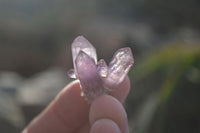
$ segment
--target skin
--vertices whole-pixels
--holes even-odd
[[[102,95],[98,97],[90,104],[87,103],[84,98],[80,95],[81,91],[80,84],[78,80],[74,81],[65,87],[40,115],[39,114],[21,133],[129,133],[128,127],[127,116],[124,108],[122,104],[125,100],[129,92],[130,88],[130,82],[127,76],[119,87],[108,95]]]

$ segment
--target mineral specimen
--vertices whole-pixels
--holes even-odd
[[[88,101],[91,101],[96,97],[114,90],[124,79],[134,62],[133,56],[130,48],[126,47],[127,48],[122,48],[116,51],[111,61],[108,66],[107,66],[106,62],[102,59],[97,62],[97,59],[96,50],[89,41],[82,36],[79,36],[73,41],[72,46],[72,53],[74,69],[70,69],[68,72],[69,77],[79,79],[83,94]]]

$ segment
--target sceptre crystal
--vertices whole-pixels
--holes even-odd
[[[89,102],[96,98],[96,97],[107,93],[111,91],[114,91],[116,87],[120,85],[121,81],[122,82],[129,71],[134,62],[133,56],[130,48],[126,47],[127,48],[122,48],[118,50],[115,52],[113,57],[108,66],[107,66],[106,62],[102,59],[97,62],[97,57],[96,50],[89,41],[82,36],[79,36],[73,41],[72,46],[72,54],[74,69],[70,69],[68,72],[69,77],[73,78],[77,78],[80,82],[80,85],[82,89],[82,93]]]

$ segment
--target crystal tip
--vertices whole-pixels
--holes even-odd
[[[76,37],[74,40],[74,42],[81,42],[87,40],[84,36],[81,35],[81,36]]]

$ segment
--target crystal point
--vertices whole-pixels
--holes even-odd
[[[74,78],[75,79],[76,78],[75,71],[74,69],[70,69],[67,73],[70,78]]]
[[[96,50],[89,41],[82,36],[79,36],[73,41],[72,46],[72,51],[73,63],[75,67],[75,60],[80,51],[83,51],[84,52],[89,56],[96,62],[94,63],[97,63],[97,59]],[[76,72],[76,69],[75,70]]]
[[[122,49],[117,50],[114,55],[110,63],[109,62],[108,71],[108,75],[105,82],[107,83],[105,84],[110,84],[107,86],[114,86],[120,84],[124,79],[134,62],[133,56],[130,48],[120,48]]]
[[[97,70],[100,76],[103,78],[107,77],[108,73],[108,68],[106,62],[102,59],[98,61],[100,62],[97,63]]]
[[[96,66],[96,65],[93,59],[84,52],[82,51],[80,51],[75,61],[76,69],[77,67],[77,72],[78,76],[77,76],[80,81],[83,92],[87,99],[90,101],[96,97],[97,96],[102,94],[103,92],[102,82],[97,71]]]

